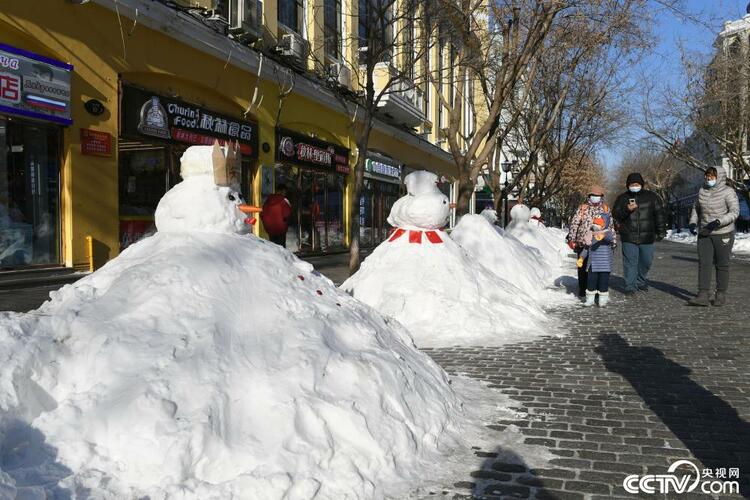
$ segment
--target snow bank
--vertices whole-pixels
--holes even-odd
[[[527,246],[513,236],[505,232],[500,228],[491,224],[481,215],[465,215],[459,221],[450,236],[484,266],[502,278],[514,284],[543,306],[566,299],[566,295],[559,290],[552,289],[555,281],[563,272],[556,266],[556,262],[547,262],[537,248]]]
[[[750,256],[750,233],[735,233],[735,240],[733,248],[733,254],[740,256]],[[666,238],[667,240],[687,244],[697,244],[697,236],[690,233],[688,229],[683,229],[679,232],[669,229]]]
[[[5,433],[0,442],[4,464],[15,462],[6,444],[20,424],[40,432],[69,473],[60,484],[71,491],[89,490],[121,498],[152,497],[228,498],[232,496],[262,498],[374,498],[398,495],[441,462],[441,453],[459,442],[461,409],[444,372],[426,355],[416,350],[406,330],[340,291],[308,265],[277,246],[249,235],[159,233],[134,245],[97,272],[57,292],[38,310],[26,315],[5,315],[0,321],[0,399]],[[2,481],[28,485],[28,470],[5,470]]]
[[[549,326],[544,313],[534,300],[519,287],[495,274],[472,257],[447,235],[441,233],[443,243],[433,244],[424,241],[420,244],[410,243],[407,237],[382,243],[364,261],[359,271],[342,284],[341,288],[381,312],[398,320],[408,328],[418,346],[497,345],[525,340],[549,333]]]

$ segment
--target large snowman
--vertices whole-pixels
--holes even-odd
[[[468,449],[461,405],[442,370],[427,356],[417,350],[405,329],[339,290],[286,250],[246,233],[249,207],[243,203],[236,189],[236,150],[194,146],[182,156],[182,181],[164,196],[156,210],[157,233],[133,245],[97,272],[52,294],[52,299],[30,314],[0,314],[0,498],[255,498],[259,499],[358,498],[402,498],[459,447]],[[453,295],[473,294],[455,282]],[[413,245],[405,238],[392,247]]]
[[[408,174],[404,181],[409,193],[394,204],[388,219],[395,228],[390,238],[378,246],[363,263],[361,269],[340,286],[358,299],[401,322],[411,332],[418,346],[495,345],[525,339],[544,332],[544,313],[531,298],[513,283],[498,276],[466,252],[441,229],[446,225],[450,209],[448,199],[438,188],[436,175],[425,170]]]

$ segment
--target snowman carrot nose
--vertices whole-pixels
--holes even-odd
[[[262,211],[262,208],[253,206],[251,205],[243,204],[239,204],[238,207],[240,211],[246,214],[258,213]]]

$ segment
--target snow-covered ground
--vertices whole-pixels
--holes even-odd
[[[240,196],[200,167],[212,157],[210,151],[190,148],[183,159],[183,181],[164,197],[155,215],[158,233],[135,244],[98,271],[51,294],[51,300],[28,314],[0,314],[0,498],[175,498],[340,499],[403,498],[432,483],[444,485],[478,467],[470,446],[500,445],[532,467],[541,467],[549,457],[543,448],[522,445],[523,436],[512,428],[500,434],[489,432],[482,424],[509,414],[513,402],[476,382],[457,378],[452,381],[430,357],[416,349],[407,329],[345,293],[286,250],[248,234]],[[478,285],[497,286],[499,278],[478,281]],[[503,310],[520,317],[534,310]],[[185,171],[191,153],[198,164]],[[452,242],[455,255],[466,255]]]
[[[750,233],[736,233],[733,249],[733,254],[743,257],[750,257]],[[683,229],[679,232],[669,229],[666,240],[695,245],[697,242],[697,236],[691,234],[688,229]]]

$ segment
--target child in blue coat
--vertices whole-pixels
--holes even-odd
[[[598,302],[600,307],[606,306],[609,301],[609,283],[613,260],[613,252],[616,236],[611,224],[610,214],[605,213],[600,216],[593,218],[591,229],[584,237],[588,258],[587,265],[588,277],[585,306],[590,307],[596,303],[596,295],[600,296]]]

